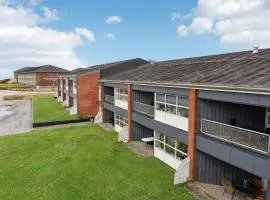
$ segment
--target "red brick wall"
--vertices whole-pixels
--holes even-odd
[[[99,92],[98,83],[100,76],[100,72],[95,72],[97,73],[86,74],[88,75],[83,75],[78,77],[77,85],[78,91],[78,113],[85,116],[93,116],[97,114],[99,109]]]
[[[63,73],[55,72],[46,73],[42,72],[38,72],[37,74],[36,72],[36,85],[39,86],[53,86],[53,83],[56,88],[57,86],[57,81],[56,81],[58,77],[58,76],[63,75]]]
[[[190,158],[190,167],[189,178],[193,181],[195,181],[195,177],[196,171],[195,173],[196,165],[196,125],[197,107],[197,91],[194,89],[190,89],[189,92],[189,112],[188,114],[189,118],[188,137],[188,155]]]

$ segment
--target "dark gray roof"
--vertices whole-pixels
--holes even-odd
[[[140,58],[136,58],[134,59],[126,60],[115,62],[103,64],[92,66],[85,68],[78,68],[74,70],[71,71],[67,74],[65,75],[81,75],[96,71],[112,68],[120,65],[121,64],[127,65],[126,66],[127,70],[129,66],[132,65],[142,65],[147,63],[149,62]]]
[[[153,63],[144,65],[137,68],[111,75],[101,81],[108,81],[128,83],[155,84],[165,84],[175,86],[195,87],[218,88],[227,88],[260,89],[270,91],[270,49],[262,49],[254,55],[252,51],[247,51],[200,57],[180,59]]]
[[[50,65],[42,65],[44,66],[32,67],[25,67],[15,71],[15,73],[28,73],[45,72],[58,72],[63,73],[68,72],[68,70],[54,66]]]

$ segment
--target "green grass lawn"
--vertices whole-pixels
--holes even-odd
[[[142,158],[129,151],[126,146],[117,142],[117,138],[115,133],[111,131],[105,131],[97,126],[85,126],[81,127],[73,127],[58,129],[35,131],[26,134],[0,137],[0,199],[7,200],[30,200],[34,199],[55,200],[82,200],[86,199],[93,200],[131,200],[135,199],[140,200],[183,200],[194,199],[187,190],[185,185],[181,185],[173,186],[173,179],[174,171],[157,159],[153,158]]]
[[[58,101],[51,96],[50,95],[48,96],[42,96],[33,98],[33,109],[34,121],[35,123],[46,122],[57,121],[74,120],[82,118],[78,115],[70,115],[66,108],[61,105]]]

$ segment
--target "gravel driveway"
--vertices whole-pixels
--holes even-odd
[[[31,100],[13,100],[11,101],[0,101],[0,136],[3,135],[16,134],[31,131],[33,126],[32,123],[32,104]]]

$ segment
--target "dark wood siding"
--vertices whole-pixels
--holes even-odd
[[[137,102],[150,105],[154,106],[154,93],[148,92],[144,92],[136,90],[133,90],[133,99],[136,103]]]
[[[198,109],[199,109],[198,122],[198,132],[200,128],[200,119],[207,119],[223,123],[228,124],[230,125],[232,120],[235,119],[236,125],[238,127],[244,128],[261,132],[265,132],[265,115],[266,109],[265,107],[253,106],[249,105],[237,104],[225,102],[212,101],[208,100],[204,100],[200,99]]]
[[[113,87],[105,86],[104,87],[104,93],[108,95],[114,96],[114,88]]]
[[[221,178],[225,178],[229,180],[241,180],[245,178],[252,178],[251,174],[236,167],[213,157],[200,151],[197,151],[197,171],[196,169],[197,175],[197,181],[212,184],[220,185],[221,181]]]
[[[133,129],[132,140],[137,141],[141,141],[142,138],[149,137],[153,137],[154,133],[154,131],[153,130],[146,127],[140,124],[133,121]]]

